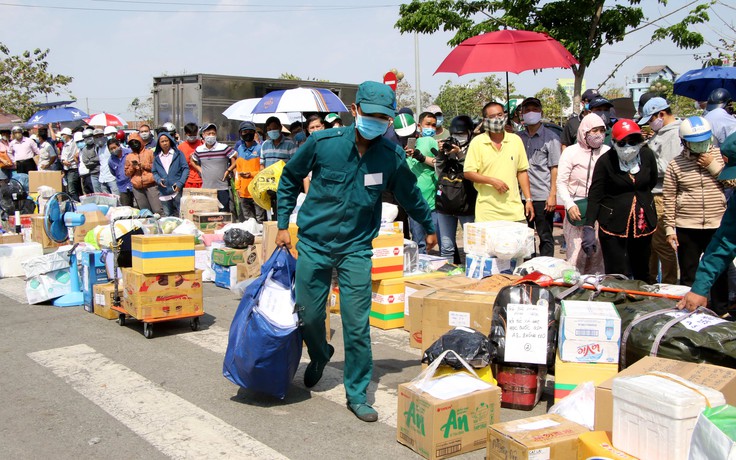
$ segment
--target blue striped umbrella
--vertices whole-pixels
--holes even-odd
[[[298,88],[273,91],[264,96],[256,106],[252,109],[253,114],[264,113],[307,112],[348,112],[347,108],[337,95],[328,89],[316,88]]]

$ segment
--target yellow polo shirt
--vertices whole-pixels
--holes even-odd
[[[492,185],[473,183],[478,193],[475,214],[475,222],[506,220],[504,221],[518,221],[525,220],[524,207],[521,200],[517,174],[528,169],[528,161],[522,140],[517,134],[505,133],[500,149],[496,149],[487,132],[472,139],[469,146],[464,165],[464,172],[476,172],[482,175],[499,179],[506,183],[509,189],[506,193],[501,194]]]

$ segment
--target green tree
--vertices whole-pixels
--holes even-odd
[[[62,94],[71,95],[67,87],[72,81],[72,77],[49,72],[47,59],[50,49],[42,50],[38,48],[32,51],[25,51],[19,55],[13,55],[5,44],[0,43],[0,111],[17,115],[23,119],[28,119],[36,110],[37,98],[44,97],[52,94],[58,96]]]
[[[448,120],[459,115],[467,115],[473,118],[480,117],[482,106],[491,101],[497,101],[504,100],[506,93],[505,85],[497,76],[489,76],[480,81],[472,80],[466,84],[455,84],[448,80],[440,89],[439,93],[434,102],[442,108],[444,117]],[[509,90],[513,93],[515,89],[511,84]]]
[[[649,90],[656,93],[661,97],[665,98],[670,103],[670,107],[674,115],[678,117],[683,118],[694,115],[699,115],[703,111],[696,107],[693,99],[682,96],[674,95],[673,90],[674,83],[668,80],[662,79],[658,79],[650,85]]]
[[[153,124],[153,103],[152,96],[149,95],[147,98],[143,99],[137,97],[132,100],[128,107],[129,111],[133,112],[136,121],[142,121],[148,124]]]
[[[323,79],[319,79],[315,77],[312,77],[302,78],[294,74],[286,72],[282,72],[278,78],[286,80],[305,81],[327,82],[330,80]]]
[[[397,108],[408,107],[415,111],[415,103],[416,95],[413,86],[405,80],[402,79],[398,82],[396,91],[395,91],[397,103]],[[433,96],[429,93],[425,91],[421,91],[421,107],[425,108],[433,103]],[[418,116],[420,114],[414,114]]]
[[[604,97],[609,100],[625,97],[627,97],[627,93],[624,87],[618,86],[607,86],[600,91],[600,94]]]
[[[470,37],[504,28],[545,32],[560,41],[580,63],[572,67],[575,78],[574,97],[579,104],[582,83],[586,70],[599,56],[603,46],[617,43],[623,40],[627,34],[648,26],[684,8],[671,11],[659,18],[647,21],[640,5],[641,0],[624,0],[604,9],[604,0],[475,0],[444,0],[432,1],[412,0],[409,4],[401,4],[399,12],[400,17],[394,26],[402,32],[432,33],[442,30],[456,32],[448,44],[455,45]],[[652,42],[667,39],[682,48],[694,48],[703,44],[703,38],[699,33],[690,31],[688,26],[710,20],[707,13],[711,3],[705,3],[697,6],[680,22],[668,27],[658,27],[651,34]],[[667,0],[657,0],[665,8]],[[698,0],[688,3],[686,7],[694,5]]]

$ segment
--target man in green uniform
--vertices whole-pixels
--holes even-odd
[[[701,258],[691,289],[677,305],[681,309],[685,308],[691,311],[701,306],[705,306],[709,303],[707,297],[717,278],[726,271],[736,256],[736,200],[732,197],[728,202],[727,208],[722,218],[720,226],[713,236]],[[720,147],[726,166],[719,175],[718,180],[725,181],[736,179],[736,132],[725,138],[724,143]],[[732,305],[723,317],[732,321],[736,320],[736,308]]]
[[[278,190],[278,232],[275,243],[279,246],[291,247],[288,225],[303,179],[312,171],[311,187],[298,215],[298,259],[296,271],[296,301],[303,324],[304,337],[311,361],[305,372],[304,380],[306,387],[312,387],[318,382],[335,349],[326,342],[325,309],[333,267],[337,270],[341,296],[341,313],[345,354],[344,379],[348,408],[361,420],[369,422],[378,420],[377,412],[367,403],[366,395],[373,368],[369,324],[371,301],[371,271],[372,241],[379,231],[381,215],[381,191],[392,191],[403,208],[426,229],[428,250],[437,242],[427,203],[416,186],[416,179],[407,166],[404,152],[398,145],[383,138],[391,118],[395,116],[395,94],[389,87],[380,83],[368,81],[360,85],[351,111],[356,120],[355,125],[314,132],[284,167]]]

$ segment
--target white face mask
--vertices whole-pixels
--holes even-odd
[[[527,112],[522,115],[523,120],[526,125],[535,125],[539,123],[540,123],[542,116],[541,112]]]
[[[211,146],[215,144],[216,142],[216,136],[205,136],[204,139],[206,145]]]

